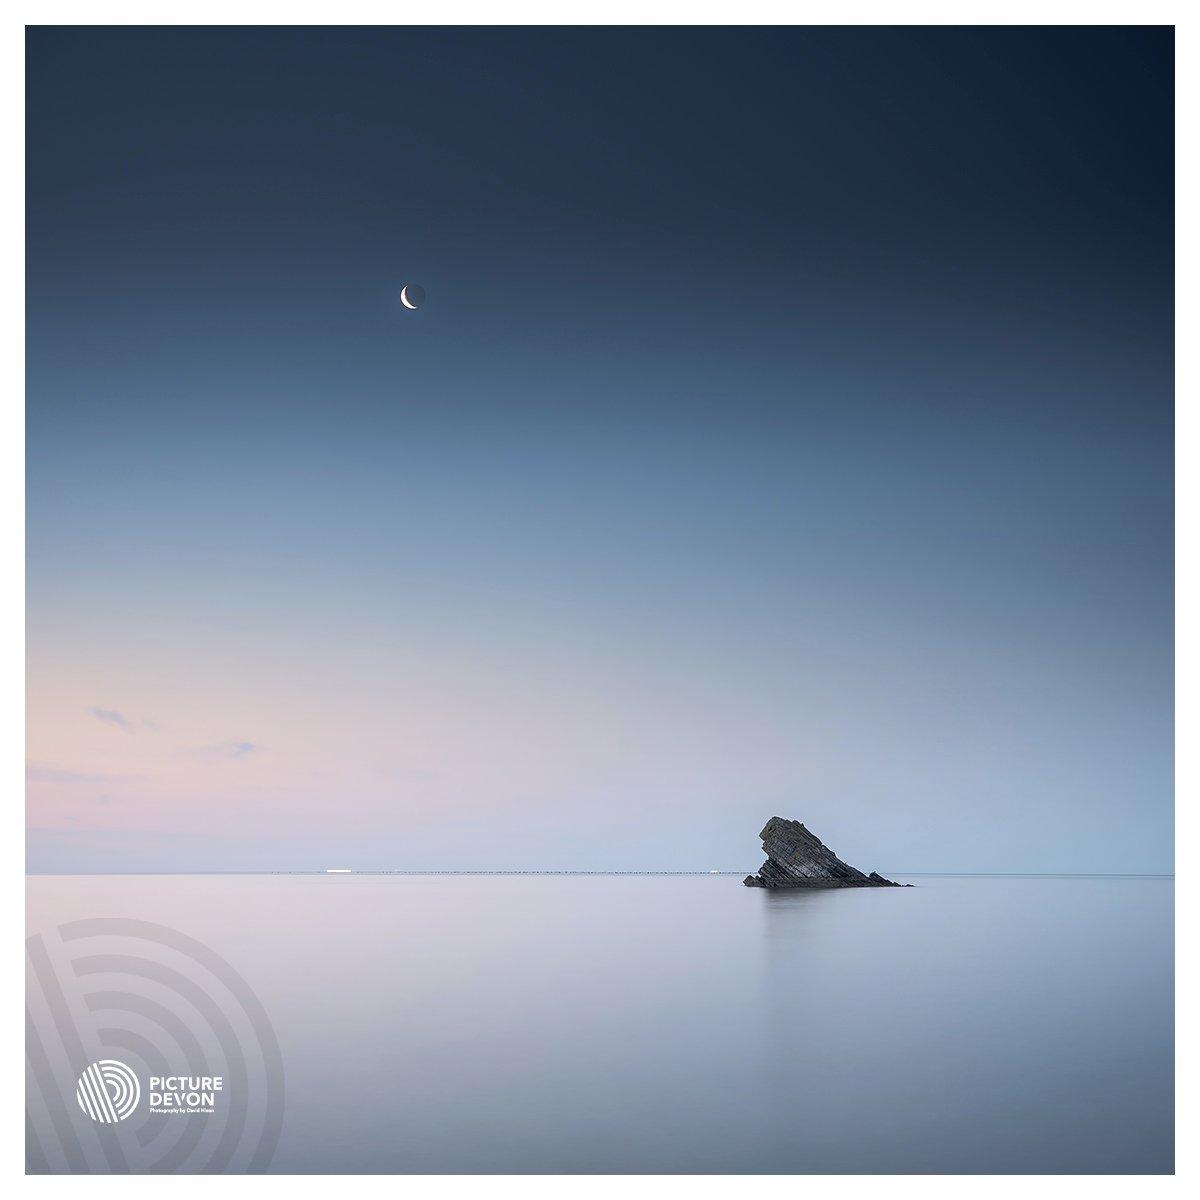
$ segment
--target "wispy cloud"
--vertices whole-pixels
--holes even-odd
[[[135,727],[135,723],[117,710],[106,709],[98,706],[93,706],[87,711],[93,716],[99,720],[127,731],[132,731]]]
[[[215,745],[199,747],[187,752],[187,756],[198,762],[209,763],[244,758],[255,752],[257,748],[255,744],[247,742],[226,742]]]
[[[136,720],[128,717],[123,713],[114,709],[107,709],[100,706],[93,706],[87,710],[89,714],[101,721],[131,733],[142,729],[157,733],[161,727],[154,720],[148,719]]]
[[[26,767],[26,779],[33,782],[72,784],[113,784],[134,782],[143,780],[145,776],[134,774],[121,775],[73,771],[43,765],[31,764]]]

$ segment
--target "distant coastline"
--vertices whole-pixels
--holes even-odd
[[[730,870],[587,870],[383,869],[351,869],[333,873],[366,876],[704,876],[744,876],[745,868]],[[323,867],[298,869],[220,870],[189,870],[93,871],[83,872],[25,871],[26,877],[81,876],[325,876],[331,873]],[[890,874],[918,878],[991,878],[1072,879],[1140,879],[1173,880],[1175,873],[1079,873],[1057,872],[940,872],[891,870]]]

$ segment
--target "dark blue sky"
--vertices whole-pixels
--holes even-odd
[[[28,274],[31,867],[302,866],[333,853],[358,866],[755,866],[757,828],[774,812],[804,820],[849,859],[888,869],[1166,870],[1171,862],[1173,31],[1162,28],[425,29],[37,28],[29,32]],[[429,303],[412,315],[397,300],[404,282],[424,284]]]

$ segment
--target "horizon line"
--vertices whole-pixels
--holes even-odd
[[[321,876],[331,874],[429,876],[703,876],[711,875],[736,876],[755,873],[737,869],[414,869],[379,868],[278,868],[274,869],[229,869],[82,871],[25,870],[25,877],[50,876],[158,876],[228,875],[245,876],[268,875]],[[978,878],[1098,878],[1175,879],[1175,873],[1087,872],[1035,872],[901,871],[889,868],[889,874],[913,877]]]

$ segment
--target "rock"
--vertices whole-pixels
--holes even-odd
[[[902,886],[873,872],[867,875],[840,859],[799,822],[772,816],[760,834],[767,859],[757,875],[747,876],[743,885],[770,888],[813,888]]]

